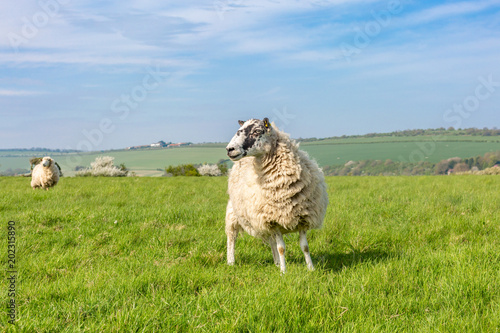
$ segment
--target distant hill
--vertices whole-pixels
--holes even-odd
[[[329,140],[338,139],[361,138],[391,137],[404,137],[427,136],[482,136],[486,137],[495,136],[500,136],[500,129],[494,128],[490,129],[486,128],[480,129],[475,128],[457,129],[450,127],[447,129],[443,128],[431,129],[412,129],[383,133],[370,133],[362,135],[346,135],[334,137],[322,138],[324,139],[310,138],[304,139],[300,138],[296,141],[303,142],[309,142]]]
[[[297,139],[301,148],[306,151],[326,170],[337,170],[350,161],[356,162],[369,160],[385,162],[389,160],[396,163],[411,163],[416,164],[426,162],[434,164],[444,160],[456,157],[463,159],[471,158],[500,150],[500,130],[496,129],[441,129],[409,130],[386,133],[371,133],[364,135],[342,136],[341,137]],[[107,155],[115,157],[115,164],[125,164],[127,168],[139,175],[157,176],[162,174],[165,167],[170,165],[189,164],[216,163],[227,158],[225,149],[226,143],[202,143],[173,149],[163,148],[128,150],[117,150],[93,152],[84,152],[42,149],[33,150],[27,149],[18,149],[0,150],[0,173],[9,170],[13,173],[20,173],[24,170],[29,170],[29,158],[36,156],[41,156],[48,153],[57,160],[63,169],[65,175],[72,176],[76,167],[88,167],[97,156]],[[380,163],[376,162],[376,166],[380,169]]]
[[[49,152],[62,153],[66,153],[79,152],[78,150],[70,149],[53,149],[47,148],[34,147],[30,148],[20,148],[4,149],[0,149],[0,152],[12,152],[16,153],[25,152],[31,153],[32,152]]]

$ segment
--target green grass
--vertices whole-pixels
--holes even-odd
[[[8,324],[5,313],[1,314],[0,331],[17,332],[271,332],[498,332],[500,328],[500,199],[500,176],[435,176],[431,177],[327,177],[330,199],[324,229],[309,233],[309,243],[316,271],[308,272],[295,234],[287,237],[287,272],[283,277],[273,264],[271,252],[262,242],[247,235],[239,236],[236,247],[236,264],[232,267],[226,265],[224,224],[227,178],[63,178],[52,191],[32,190],[27,178],[0,178],[0,219],[4,225],[2,265],[7,272],[7,221],[16,221],[18,279],[16,288],[18,317],[15,326]],[[3,305],[7,302],[7,280],[2,278],[1,285]]]

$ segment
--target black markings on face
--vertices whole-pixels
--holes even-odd
[[[242,148],[245,152],[255,144],[256,139],[257,138],[252,135],[252,131],[255,126],[255,124],[250,124],[250,125],[243,129],[243,130],[245,134],[245,139],[243,143]]]
[[[256,121],[253,121],[255,122],[249,124],[244,128],[238,131],[238,135],[239,135],[244,132],[244,141],[242,145],[242,148],[246,156],[248,149],[252,148],[260,137],[265,132],[264,127],[260,122]]]

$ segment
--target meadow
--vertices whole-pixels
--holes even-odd
[[[287,273],[283,276],[273,263],[270,249],[260,241],[247,235],[239,236],[236,246],[236,265],[228,266],[225,262],[226,238],[224,232],[227,178],[189,177],[159,178],[63,178],[55,188],[48,191],[30,189],[28,178],[0,177],[0,212],[3,234],[2,268],[7,271],[7,228],[9,220],[16,223],[16,266],[18,277],[16,285],[16,324],[9,324],[4,305],[0,322],[0,331],[13,332],[380,332],[500,332],[500,176],[423,176],[418,177],[327,177],[330,201],[323,229],[310,232],[308,239],[316,271],[308,271],[295,234],[287,236]],[[1,280],[2,304],[7,304],[8,280]]]
[[[0,152],[0,157],[1,171],[10,168],[24,168],[29,169],[29,159],[33,156],[42,156],[47,155],[53,157],[60,165],[65,175],[72,176],[75,174],[74,169],[77,166],[89,167],[96,157],[105,155],[115,157],[115,164],[118,165],[123,163],[131,170],[142,176],[160,176],[164,173],[161,170],[170,165],[175,165],[193,163],[216,163],[221,159],[227,158],[224,147],[215,144],[201,147],[185,147],[170,149],[117,150],[99,152],[73,153],[68,154],[54,153],[49,152],[42,154],[38,152],[16,152],[8,151]]]
[[[332,144],[304,144],[300,147],[315,158],[320,166],[344,164],[349,161],[370,160],[379,160],[384,161],[388,159],[395,161],[408,162],[416,162],[425,161],[436,163],[444,159],[455,157],[465,158],[478,156],[488,152],[492,152],[500,150],[500,142],[458,141],[398,141],[388,142],[374,142],[370,143],[366,142],[354,143]]]

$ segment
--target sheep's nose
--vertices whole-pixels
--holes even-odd
[[[235,148],[233,147],[226,147],[226,149],[228,153],[235,150]]]

